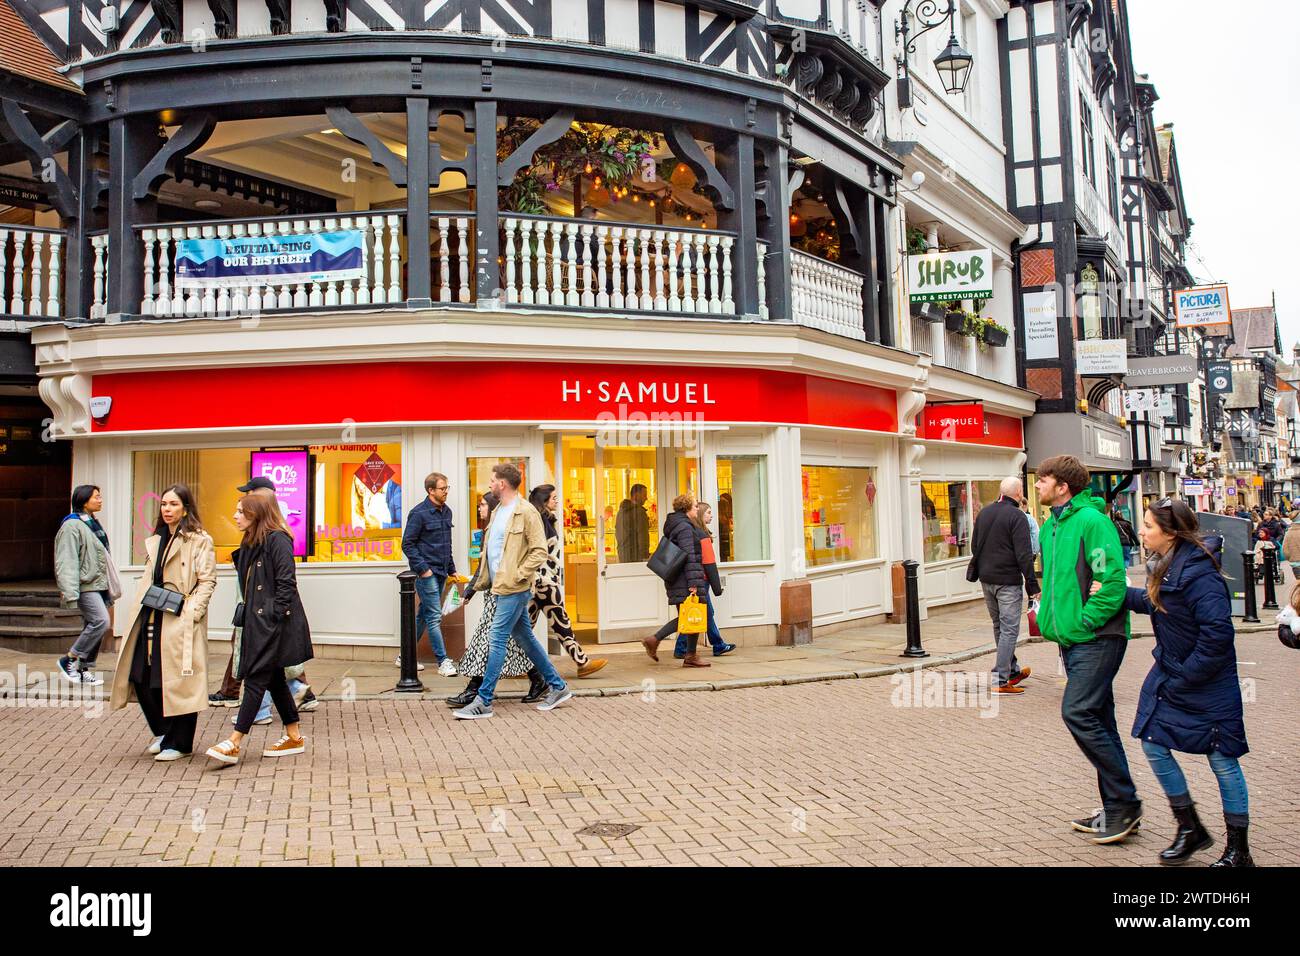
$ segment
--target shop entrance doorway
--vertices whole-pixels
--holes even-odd
[[[565,598],[577,637],[584,643],[608,643],[638,640],[654,632],[666,618],[669,611],[661,581],[645,565],[658,543],[661,527],[676,495],[689,490],[699,495],[699,460],[697,452],[643,445],[605,443],[602,436],[591,434],[547,434],[544,447],[549,471],[555,476],[565,553]]]

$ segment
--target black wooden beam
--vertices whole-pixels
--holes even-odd
[[[156,214],[156,201],[151,197],[140,201],[134,197],[133,183],[157,150],[157,124],[146,117],[121,117],[108,124],[109,154],[108,218],[110,253],[106,277],[107,291],[107,310],[110,315],[135,314],[140,309],[143,292],[143,262],[142,245],[134,227],[152,221]]]
[[[406,187],[408,175],[406,163],[390,149],[359,119],[345,106],[331,106],[324,111],[331,122],[347,138],[367,148],[373,163],[386,169],[394,186]],[[421,128],[427,131],[427,125]]]
[[[495,101],[481,101],[475,104],[475,118],[476,175],[478,186],[475,191],[475,265],[476,299],[480,305],[504,300],[498,257],[500,244],[498,232],[499,227],[498,190],[492,186],[497,180],[497,106]]]
[[[500,187],[507,187],[511,185],[519,171],[532,163],[534,155],[542,147],[558,140],[566,133],[574,120],[575,114],[572,109],[560,109],[549,118],[508,156],[499,166],[497,182]]]
[[[682,124],[670,124],[664,134],[675,158],[686,164],[696,177],[703,192],[718,210],[734,211],[736,203],[735,194],[725,178],[709,159],[689,130]]]
[[[766,299],[770,319],[789,320],[792,316],[790,279],[791,263],[790,255],[789,212],[791,193],[789,174],[789,148],[780,141],[757,143],[757,151],[760,160],[764,216],[757,221],[758,238],[766,243],[766,257],[764,267],[766,286]]]
[[[755,198],[755,153],[753,136],[741,133],[725,144],[715,144],[715,155],[737,199],[733,209],[719,213],[719,225],[723,228],[735,232],[737,238],[732,253],[733,296],[737,315],[753,318],[758,316],[758,237]]]
[[[132,196],[133,200],[157,199],[159,189],[164,181],[177,179],[184,159],[205,144],[215,129],[217,121],[211,112],[202,112],[189,115],[178,129],[157,152],[141,172],[133,179]]]
[[[407,152],[407,212],[406,223],[408,258],[407,289],[408,303],[414,308],[432,307],[431,288],[429,193],[430,187],[430,160],[431,144],[429,134],[429,101],[421,97],[411,97],[406,100]]]
[[[55,160],[55,152],[64,148],[71,137],[67,135],[70,127],[75,136],[76,126],[69,121],[60,124],[41,136],[19,104],[12,100],[4,99],[0,101],[0,134],[21,147],[36,176],[51,185],[50,197],[52,205],[66,219],[74,219],[77,215],[77,194],[68,176]]]

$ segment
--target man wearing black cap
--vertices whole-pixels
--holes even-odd
[[[233,678],[234,644],[232,640],[232,653],[225,670],[220,688],[217,692],[209,695],[209,706],[238,707],[240,700],[241,682]],[[254,494],[267,497],[275,501],[283,515],[283,507],[279,501],[274,483],[267,477],[257,476],[235,489],[245,495]],[[316,697],[307,684],[305,671],[295,678],[300,687],[295,696],[295,703],[299,710],[313,710],[317,705]]]

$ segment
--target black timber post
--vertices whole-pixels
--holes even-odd
[[[891,235],[892,207],[877,197],[871,196],[876,269],[877,311],[879,326],[879,344],[892,347],[896,344],[894,306],[892,249],[894,245]]]
[[[761,150],[764,161],[764,179],[758,186],[763,199],[762,212],[757,222],[758,239],[766,243],[764,270],[766,296],[769,318],[779,320],[790,320],[792,316],[790,276],[791,267],[789,217],[790,198],[789,177],[789,149],[784,143],[777,141],[763,144]]]
[[[755,159],[754,140],[751,134],[740,133],[727,148],[717,151],[718,166],[731,186],[735,197],[735,208],[728,212],[720,212],[720,227],[736,233],[736,243],[732,252],[733,295],[736,316],[756,318],[759,312],[758,265],[758,229],[755,201]]]
[[[870,342],[879,342],[883,327],[878,286],[881,269],[878,259],[878,249],[876,215],[878,200],[870,191],[864,191],[860,202],[855,202],[853,211],[864,246],[859,259],[864,278],[862,294],[863,312],[863,324],[866,340]]]
[[[406,100],[407,124],[407,213],[406,226],[408,257],[407,296],[408,305],[415,308],[428,308],[432,306],[431,288],[429,192],[430,148],[429,101],[420,97],[411,97]]]
[[[497,105],[494,100],[475,102],[476,219],[475,228],[475,274],[476,288],[475,297],[480,306],[503,299],[499,254],[499,231],[497,151]]]
[[[149,221],[156,216],[156,199],[135,200],[133,196],[133,182],[159,148],[156,122],[141,117],[118,117],[108,123],[109,149],[109,181],[108,196],[109,254],[105,277],[107,289],[107,312],[109,316],[139,313],[143,294],[143,249],[134,227]]]
[[[77,190],[77,216],[75,220],[65,219],[63,224],[66,232],[63,272],[63,315],[68,318],[88,318],[92,309],[94,260],[88,233],[93,227],[93,210],[96,199],[97,178],[94,170],[95,134],[85,126],[79,134],[68,146],[68,168]]]

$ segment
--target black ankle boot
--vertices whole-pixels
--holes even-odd
[[[542,678],[538,670],[534,668],[528,671],[529,683],[529,688],[522,700],[523,703],[531,703],[542,699],[546,695],[548,688],[546,681]]]
[[[467,686],[460,694],[454,697],[448,698],[445,702],[448,707],[455,708],[460,708],[466,706],[474,700],[481,685],[482,681],[482,677],[472,677]]]
[[[1227,822],[1227,839],[1225,849],[1221,858],[1210,866],[1215,867],[1232,867],[1239,868],[1252,867],[1256,865],[1250,854],[1248,844],[1248,825],[1235,825]]]
[[[1173,843],[1159,854],[1159,862],[1164,865],[1180,865],[1186,862],[1192,854],[1213,844],[1213,838],[1200,822],[1193,803],[1183,807],[1170,805],[1177,822],[1177,831]]]

